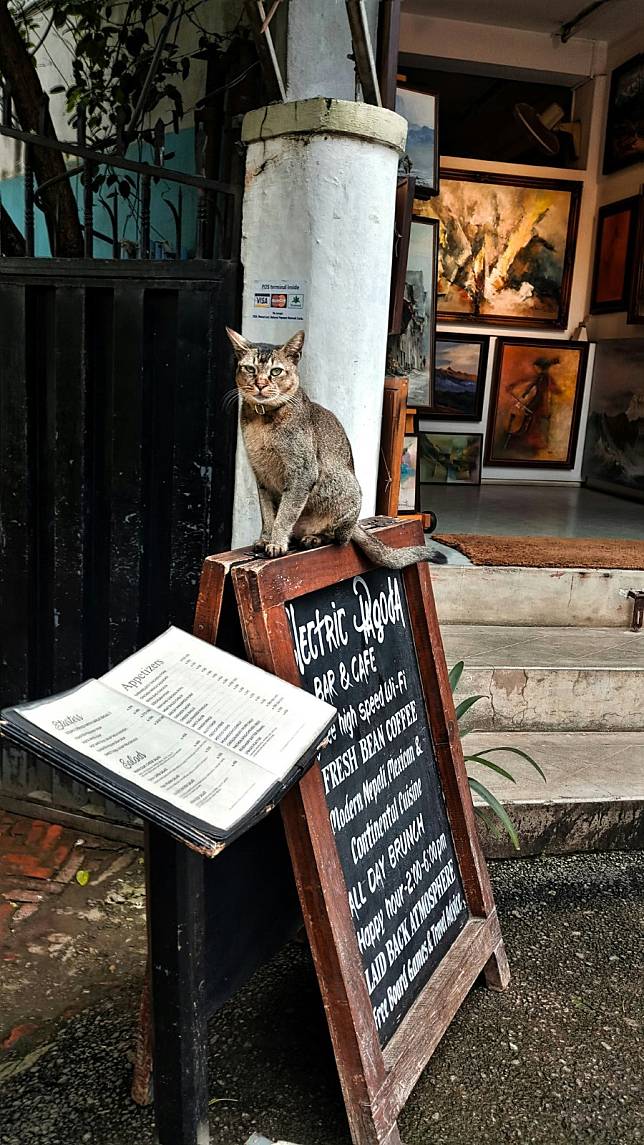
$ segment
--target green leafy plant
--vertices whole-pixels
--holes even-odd
[[[508,753],[520,757],[532,766],[546,783],[546,777],[541,767],[529,754],[515,747],[507,746],[488,748],[483,752],[463,756],[466,763],[475,763],[483,766],[516,784],[514,776],[504,767],[486,757],[493,753]],[[468,774],[468,781],[471,790],[483,799],[508,834],[516,850],[520,850],[520,844],[517,832],[506,810],[500,802],[486,786]],[[484,696],[474,695],[461,700],[455,708],[456,718],[459,723],[467,711]],[[453,666],[449,673],[449,680],[452,692],[456,690],[464,668],[464,661],[461,660]],[[490,829],[494,831],[494,825],[480,809],[475,808],[476,813],[482,818]],[[461,740],[467,735],[467,730],[460,729]]]

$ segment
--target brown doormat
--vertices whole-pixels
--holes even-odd
[[[630,570],[644,569],[644,541],[536,536],[435,534],[432,539],[455,548],[466,556],[476,565],[570,568],[612,568]]]

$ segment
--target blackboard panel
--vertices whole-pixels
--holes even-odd
[[[467,921],[468,914],[431,740],[402,576],[399,572],[377,569],[301,597],[285,605],[303,686],[338,707],[338,717],[320,761],[330,819],[349,896],[350,908],[381,1046],[386,1044]]]
[[[208,1014],[214,1013],[250,979],[252,975],[294,937],[302,926],[302,916],[280,815],[276,810],[218,854],[216,861],[206,862],[204,894],[205,898],[207,987]]]

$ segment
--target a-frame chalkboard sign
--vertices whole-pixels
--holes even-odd
[[[225,567],[214,558],[204,566],[195,632],[209,638],[220,617],[224,574],[229,572],[247,655],[255,664],[327,697],[339,709],[338,719],[320,761],[284,799],[281,808],[293,868],[327,1016],[354,1145],[401,1145],[396,1120],[419,1076],[457,1010],[480,973],[491,988],[504,989],[509,972],[486,865],[480,850],[427,564],[396,572],[374,568],[354,547],[326,547],[273,560],[231,561]],[[383,523],[378,536],[395,547],[424,542],[419,520]]]

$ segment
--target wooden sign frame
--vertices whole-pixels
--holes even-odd
[[[330,821],[320,768],[315,765],[280,804],[288,845],[333,1045],[354,1145],[401,1145],[396,1120],[417,1080],[469,990],[481,973],[490,988],[504,990],[509,980],[509,970],[486,865],[479,843],[427,564],[405,568],[403,579],[435,755],[470,917],[385,1047],[380,1044],[348,900],[347,889]],[[368,571],[373,566],[353,547],[326,546],[318,550],[293,553],[277,560],[257,560],[232,566],[231,572],[247,654],[251,662],[301,687],[285,603]],[[420,545],[425,541],[420,521],[386,523],[377,533],[390,546]]]

